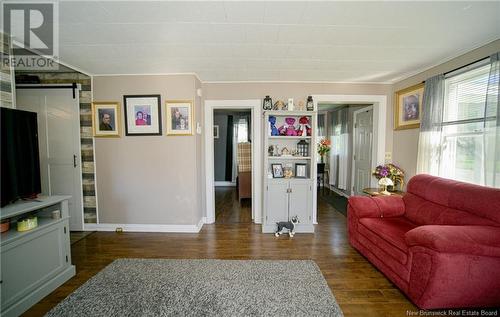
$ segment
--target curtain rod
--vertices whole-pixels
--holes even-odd
[[[445,76],[449,74],[459,70],[466,67],[470,66],[476,63],[478,63],[482,61],[486,60],[490,58],[491,57],[487,56],[469,63],[465,65],[458,67],[444,73],[442,74]],[[421,82],[424,83],[425,83],[425,80]]]

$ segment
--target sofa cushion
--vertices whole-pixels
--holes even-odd
[[[425,174],[420,174],[413,177],[409,182],[407,186],[407,192],[445,208],[463,211],[475,216],[496,222],[496,226],[500,226],[500,189],[496,188],[481,186],[437,177]]]
[[[417,246],[425,247],[439,252],[471,254],[475,255],[486,256],[500,257],[500,228],[488,226],[458,226],[429,225],[418,227],[406,233],[405,238],[408,247]]]
[[[486,218],[480,217],[474,214],[468,212],[437,204],[424,199],[417,195],[408,192],[403,198],[405,205],[405,217],[406,217],[413,222],[420,225],[469,225],[492,226],[500,226],[500,224]]]
[[[358,221],[362,224],[359,228],[360,233],[362,234],[373,243],[380,246],[390,255],[404,265],[407,261],[407,256],[408,248],[405,241],[405,234],[416,227],[416,225],[403,217],[392,217],[390,218],[362,218]]]

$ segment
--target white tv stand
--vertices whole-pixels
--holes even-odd
[[[75,275],[75,266],[71,264],[71,258],[69,232],[69,221],[68,200],[72,196],[47,196],[37,199],[40,201],[20,201],[0,209],[0,219],[11,219],[11,227],[9,231],[2,233],[0,241],[1,249],[1,282],[0,286],[1,306],[1,316],[19,316],[37,302]],[[17,232],[15,220],[21,216],[35,213],[38,218],[38,227],[25,232]],[[60,210],[62,218],[52,219],[51,214],[53,210]]]

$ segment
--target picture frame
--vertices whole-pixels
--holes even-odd
[[[295,166],[295,178],[307,178],[307,164],[303,163],[296,163]]]
[[[178,136],[189,136],[194,134],[194,117],[193,100],[168,100],[165,102],[166,110],[166,119],[167,135]]]
[[[214,129],[213,133],[214,139],[218,139],[219,137],[219,127],[218,125],[214,125],[213,127]]]
[[[273,163],[275,164],[271,164],[271,166],[272,174],[273,178],[284,178],[284,174],[283,167],[281,163]]]
[[[424,83],[421,83],[399,91],[395,92],[394,115],[394,130],[413,129],[420,127],[420,121],[422,113],[422,104],[424,89]]]
[[[92,102],[91,107],[92,117],[92,121],[93,137],[121,137],[121,124],[120,126],[121,118],[120,106],[119,102]]]
[[[157,136],[162,135],[161,104],[161,96],[158,94],[154,94],[150,95],[123,95],[124,103],[125,125],[125,136]]]

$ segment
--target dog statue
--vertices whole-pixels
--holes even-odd
[[[277,222],[277,231],[275,232],[275,236],[278,237],[282,234],[284,229],[287,229],[290,237],[293,237],[295,233],[295,225],[300,222],[299,221],[297,216],[293,216],[295,217],[292,217],[291,221],[283,222]]]

